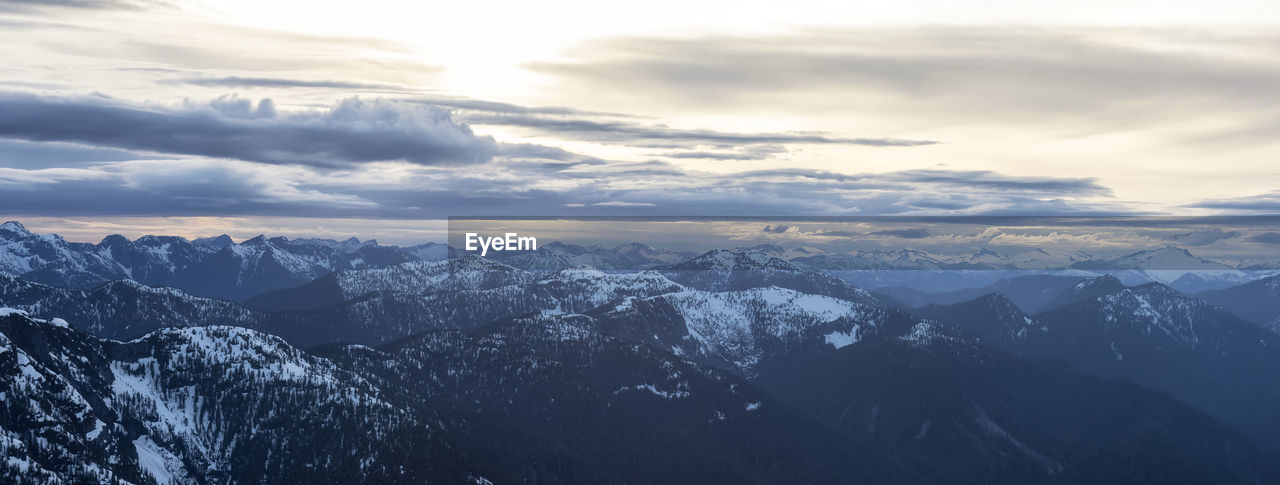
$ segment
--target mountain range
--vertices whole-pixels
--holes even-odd
[[[294,243],[283,237],[267,238],[261,235],[236,244],[227,236],[192,241],[172,236],[145,236],[132,241],[118,235],[107,236],[98,244],[69,242],[57,235],[32,234],[16,221],[0,224],[0,272],[20,277],[26,280],[67,288],[88,288],[113,280],[130,279],[149,286],[169,286],[206,297],[239,300],[274,289],[296,286],[337,270],[387,266],[416,259],[400,250],[372,245],[361,245],[355,249],[312,243]]]
[[[144,236],[132,241],[114,234],[96,244],[69,242],[56,235],[31,233],[16,221],[0,224],[0,272],[59,287],[89,288],[110,280],[131,279],[149,286],[171,286],[204,297],[242,301],[268,291],[298,286],[335,271],[384,267],[411,261],[435,261],[464,256],[465,252],[437,242],[405,247],[379,245],[375,240],[271,237],[259,236],[237,243],[226,235],[192,240],[174,236]],[[1218,290],[1274,274],[1276,269],[1255,259],[1227,264],[1197,257],[1184,249],[1167,247],[1111,257],[1094,256],[1080,251],[1058,251],[1041,248],[982,248],[958,255],[938,255],[915,249],[869,250],[830,252],[808,247],[785,248],[771,243],[737,250],[758,253],[810,268],[827,271],[865,288],[900,286],[931,292],[980,287],[1004,279],[1036,273],[1059,271],[1064,275],[1089,276],[1110,272],[1130,283],[1161,281],[1187,293]],[[529,271],[551,271],[576,267],[629,271],[667,267],[690,260],[702,253],[657,248],[636,242],[610,246],[548,242],[532,252],[494,252],[488,259]],[[916,272],[938,272],[924,278]]]
[[[4,482],[219,483],[267,482],[486,483],[843,483],[851,480],[892,483],[1276,483],[1280,428],[1280,336],[1265,329],[1275,297],[1275,277],[1193,296],[1156,281],[1138,284],[1092,271],[1016,276],[960,291],[928,292],[910,288],[865,289],[801,261],[804,252],[765,247],[681,255],[629,245],[608,248],[555,246],[545,254],[497,261],[459,254],[429,262],[372,242],[264,239],[236,244],[228,238],[192,241],[176,238],[164,257],[194,251],[209,255],[259,244],[272,254],[357,255],[379,247],[407,257],[402,261],[321,271],[303,283],[263,291],[233,301],[127,278],[58,286],[27,279],[36,269],[0,277],[0,412]],[[29,234],[9,237],[23,248],[63,248],[40,258],[44,268],[86,263],[104,247]],[[546,266],[580,259],[629,252],[653,259],[641,270]],[[105,261],[149,275],[180,275],[140,263],[119,265],[113,251]],[[154,247],[161,238],[140,238],[119,247]]]

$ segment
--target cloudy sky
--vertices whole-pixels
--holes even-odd
[[[1077,1],[721,2],[391,2],[88,0],[0,1],[0,215],[42,230],[93,241],[107,233],[251,236],[259,232],[297,236],[354,235],[408,242],[441,233],[443,217],[467,215],[767,215],[1134,214],[1173,216],[1276,213],[1280,208],[1280,88],[1280,2]]]

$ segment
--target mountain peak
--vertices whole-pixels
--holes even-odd
[[[1111,288],[1122,289],[1125,285],[1114,274],[1108,273],[1104,275],[1086,279],[1076,285],[1074,289],[1081,290],[1091,288]]]
[[[1153,296],[1172,298],[1190,298],[1171,287],[1163,283],[1157,282],[1149,282],[1131,288],[1135,293]]]
[[[218,249],[228,246],[235,242],[226,233],[215,237],[198,238],[192,241],[192,243],[198,246],[203,246]]]
[[[128,244],[129,242],[127,238],[122,235],[118,234],[112,234],[103,238],[99,244],[99,246],[112,246],[116,247]]]
[[[1130,257],[1146,256],[1150,257],[1163,255],[1171,257],[1176,257],[1197,258],[1189,252],[1189,250],[1173,246],[1166,246],[1159,248],[1139,251],[1129,256]]]
[[[1198,257],[1185,249],[1172,246],[1166,246],[1156,249],[1141,250],[1130,254],[1107,260],[1092,260],[1075,263],[1070,267],[1078,269],[1105,270],[1186,270],[1231,269],[1230,266]]]
[[[148,235],[144,235],[133,241],[135,244],[148,245],[171,244],[175,243],[188,242],[185,238],[178,236],[168,236]]]
[[[919,309],[919,313],[927,318],[946,321],[957,317],[956,312],[965,317],[972,317],[982,320],[997,320],[1022,321],[1027,316],[1014,302],[1001,292],[991,292],[970,300],[949,305],[937,304],[928,305]],[[996,323],[984,321],[983,324]]]
[[[14,233],[19,236],[30,236],[31,234],[20,222],[14,221],[8,221],[0,225],[0,232],[7,232]]]
[[[758,251],[746,251],[722,249],[715,249],[683,263],[673,266],[672,269],[681,270],[760,270],[765,269],[798,271],[799,267],[786,261]]]
[[[1106,274],[1101,276],[1086,279],[1067,289],[1044,306],[1042,310],[1046,311],[1060,308],[1087,300],[1092,300],[1122,291],[1128,287],[1115,276],[1111,274]]]

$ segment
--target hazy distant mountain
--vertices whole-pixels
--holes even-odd
[[[777,244],[761,244],[755,246],[734,248],[733,251],[746,252],[758,252],[782,259],[786,260],[790,260],[802,257],[810,257],[824,254],[827,252],[817,248],[807,247],[792,247],[788,248]]]
[[[1033,313],[1041,310],[1065,290],[1087,278],[1079,276],[1043,275],[1029,275],[1005,279],[983,287],[941,292],[925,292],[911,288],[895,287],[886,287],[874,289],[873,294],[886,296],[908,308],[915,308],[931,304],[947,305],[970,300],[990,293],[1001,293],[1024,311]]]
[[[1118,278],[1109,274],[1102,276],[1080,280],[1075,284],[1064,289],[1057,295],[1041,306],[1040,311],[1048,311],[1081,302],[1095,299],[1124,290],[1128,286]]]
[[[422,261],[435,261],[442,260],[447,258],[460,256],[456,249],[444,244],[434,242],[400,248],[401,251],[414,257]]]
[[[881,250],[858,251],[851,253],[829,253],[803,257],[793,258],[792,261],[816,268],[828,270],[919,270],[950,269],[950,265],[924,251],[909,249]]]
[[[1195,294],[1208,291],[1225,289],[1276,275],[1276,271],[1256,270],[1232,270],[1228,271],[1214,270],[1199,270],[1187,272],[1171,282],[1167,283],[1170,287],[1187,294]]]
[[[1263,483],[1276,477],[1264,454],[1257,452],[1242,433],[1158,392],[1147,391],[1129,383],[1089,377],[1060,366],[1025,361],[975,344],[964,336],[936,324],[920,323],[901,334],[819,352],[796,352],[762,366],[757,384],[785,402],[805,412],[855,443],[892,454],[938,483],[966,484],[1013,483]]]
[[[1276,275],[1221,290],[1201,292],[1195,296],[1210,303],[1222,306],[1237,316],[1254,323],[1267,326],[1274,329],[1277,321],[1280,317],[1280,275]]]
[[[1066,268],[1077,262],[1088,260],[1095,257],[1082,251],[1063,251],[1038,248],[1015,251],[1011,250],[1004,250],[997,252],[986,250],[989,254],[985,262],[1002,268],[1011,269],[1038,270],[1045,269],[1049,270]]]
[[[925,318],[938,321],[961,328],[983,341],[993,343],[998,347],[1007,348],[1010,342],[1028,339],[1028,332],[1046,332],[1047,328],[1044,324],[1034,319],[1006,296],[1000,293],[990,293],[965,302],[946,305],[940,304],[930,304],[917,309],[914,313]]]
[[[1189,297],[1156,282],[1128,288],[1113,278],[1103,277],[1081,283],[1065,292],[1055,309],[1029,316],[1008,305],[1006,298],[989,296],[947,307],[926,307],[920,311],[928,317],[966,329],[982,337],[983,342],[1021,356],[1060,358],[1088,373],[1102,377],[1127,379],[1146,387],[1167,392],[1243,430],[1272,449],[1280,449],[1280,408],[1260,404],[1280,402],[1280,389],[1271,384],[1280,378],[1280,337],[1204,301]]]
[[[1123,270],[1228,270],[1233,268],[1225,264],[1198,258],[1185,249],[1170,247],[1164,247],[1159,249],[1140,251],[1116,258],[1082,261],[1073,264],[1069,267],[1076,269],[1114,271]]]

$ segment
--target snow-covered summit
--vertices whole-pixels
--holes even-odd
[[[1134,253],[1110,259],[1083,261],[1072,264],[1072,268],[1081,269],[1104,270],[1220,270],[1231,269],[1231,266],[1197,257],[1185,249],[1169,246],[1156,249],[1138,251]]]
[[[20,222],[14,221],[7,221],[0,225],[0,232],[6,232],[21,236],[30,236],[31,234]]]
[[[735,271],[780,270],[787,271],[801,271],[800,267],[788,261],[757,251],[739,251],[723,249],[716,249],[682,263],[670,267],[671,270],[698,270]]]

